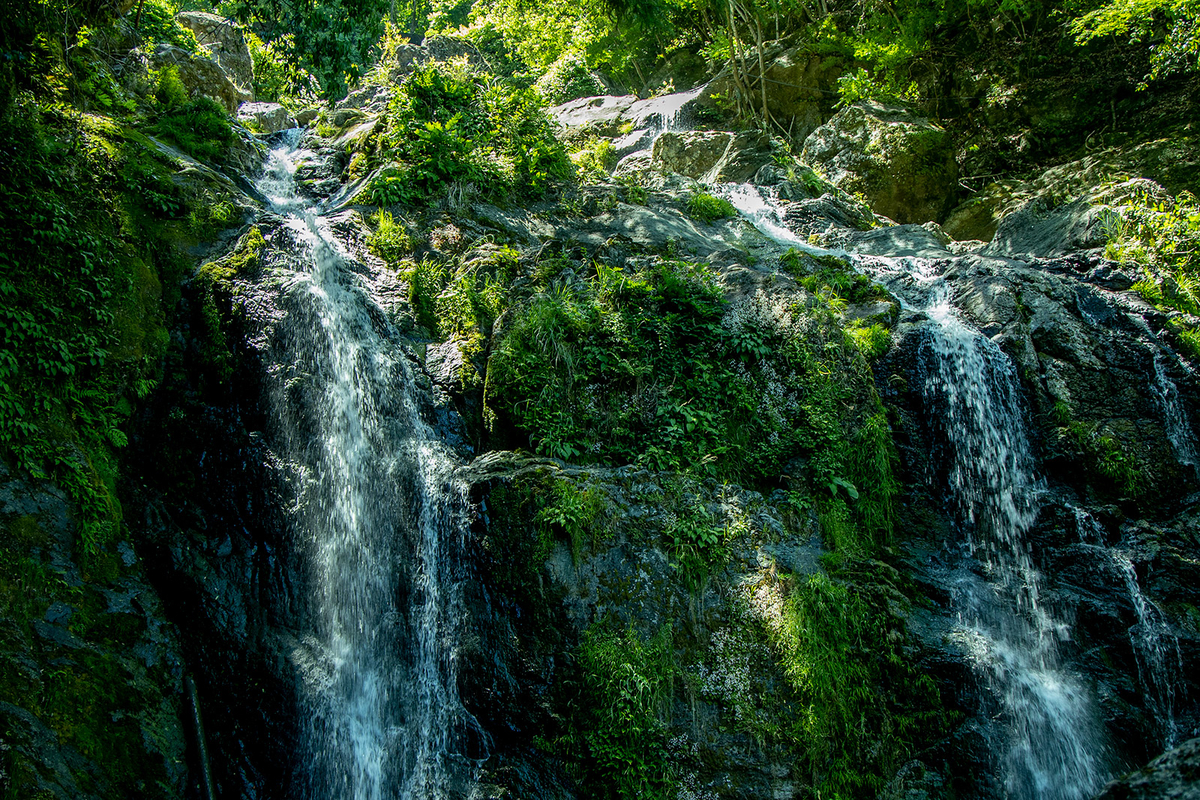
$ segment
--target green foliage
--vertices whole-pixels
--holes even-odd
[[[320,86],[324,98],[341,98],[349,87],[365,73],[384,30],[383,22],[388,11],[394,7],[391,0],[325,0],[319,3],[295,3],[288,0],[222,0],[221,12],[247,24],[262,41],[269,42],[285,63],[294,65],[296,72],[286,77],[288,82],[309,72]]]
[[[553,268],[540,269],[537,278],[550,284],[527,303],[513,310],[504,337],[493,343],[484,400],[492,432],[517,428],[536,450],[581,462],[638,463],[657,470],[682,470],[743,481],[768,480],[788,471],[791,460],[804,457],[803,475],[817,487],[838,486],[838,479],[858,484],[860,492],[894,492],[894,483],[877,471],[856,472],[849,447],[890,445],[885,426],[871,426],[872,436],[860,441],[861,431],[879,412],[867,366],[843,332],[838,318],[822,305],[809,310],[746,305],[726,314],[721,293],[706,267],[672,260],[648,261],[633,273],[597,262],[594,275],[582,282],[560,283]]]
[[[319,88],[315,78],[292,59],[296,47],[294,35],[286,34],[268,43],[264,41],[251,30],[246,30],[246,39],[254,70],[254,97],[261,102],[278,102],[290,108],[316,101]]]
[[[1164,311],[1176,310],[1193,315],[1200,314],[1200,202],[1187,190],[1174,197],[1135,183],[1126,200],[1111,211],[1105,221],[1105,231],[1108,240],[1105,251],[1106,257],[1133,267],[1143,276],[1132,288],[1149,302]],[[1180,344],[1186,352],[1200,335],[1199,330],[1179,321]],[[1194,349],[1189,356],[1195,359]]]
[[[193,32],[179,24],[174,18],[177,11],[169,0],[145,0],[141,5],[140,11],[141,15],[138,31],[148,45],[164,43],[179,47],[191,53],[198,53],[200,48]]]
[[[552,492],[552,502],[544,507],[535,518],[538,523],[550,526],[552,530],[563,533],[569,541],[573,560],[576,565],[580,563],[585,546],[597,540],[594,524],[601,509],[602,502],[599,494],[591,488],[580,488],[572,481],[560,479],[554,482]]]
[[[1085,44],[1097,38],[1127,37],[1134,43],[1150,42],[1151,68],[1139,88],[1145,89],[1151,81],[1177,73],[1195,72],[1200,66],[1200,4],[1193,0],[1109,0],[1070,23],[1077,44]],[[1165,38],[1158,29],[1160,19],[1165,19],[1168,27]]]
[[[880,323],[873,323],[869,325],[852,325],[847,328],[847,332],[855,346],[868,360],[873,360],[883,355],[889,349],[891,342],[891,331]]]
[[[1070,419],[1070,409],[1060,411],[1057,406],[1055,411],[1067,420],[1061,424],[1061,431],[1077,452],[1082,456],[1085,467],[1092,477],[1097,487],[1126,497],[1135,499],[1143,495],[1147,487],[1142,467],[1135,458],[1118,439],[1103,430],[1102,424]]]
[[[8,245],[0,250],[0,316],[0,449],[20,472],[59,483],[77,504],[84,549],[93,553],[116,534],[121,511],[115,497],[116,451],[127,443],[122,427],[137,401],[153,388],[159,358],[168,342],[161,297],[179,277],[180,264],[173,245],[190,225],[189,203],[164,168],[134,135],[103,118],[71,114],[24,99],[0,116],[0,139],[8,143],[5,159],[0,160],[0,236]]]
[[[793,723],[793,735],[802,746],[821,796],[847,797],[874,796],[920,743],[936,742],[948,726],[938,693],[930,676],[919,673],[903,653],[903,624],[886,610],[896,591],[878,565],[852,562],[844,569],[857,579],[855,583],[836,582],[822,574],[811,575],[790,592],[781,623],[769,631],[790,685],[800,698],[802,710]]]
[[[737,211],[729,201],[703,192],[697,192],[688,199],[686,206],[686,213],[693,219],[710,224],[721,219],[733,218],[737,216]]]
[[[557,59],[535,83],[535,87],[550,105],[557,105],[571,100],[605,93],[603,84],[588,67],[585,57],[580,51],[569,50]]]
[[[576,169],[580,181],[599,180],[604,180],[615,166],[617,162],[615,147],[610,139],[594,137],[587,141],[577,150],[570,154],[570,158]]]
[[[372,218],[375,229],[368,239],[368,247],[373,254],[381,258],[392,268],[397,268],[401,261],[412,253],[415,243],[405,223],[396,221],[388,211],[381,209]]]
[[[693,593],[699,592],[704,585],[713,566],[725,560],[724,546],[726,533],[717,523],[702,502],[696,502],[673,515],[665,531],[667,540],[671,543],[678,567],[682,572],[684,582]]]
[[[450,65],[421,66],[403,83],[388,109],[387,129],[382,138],[383,155],[394,164],[374,179],[369,189],[374,201],[380,204],[426,201],[455,183],[482,185],[493,199],[511,195],[539,197],[554,179],[568,176],[571,164],[534,92],[502,83],[490,83],[464,64]]]
[[[897,87],[890,73],[883,73],[890,77],[882,80],[875,78],[864,68],[860,68],[856,71],[839,77],[837,82],[839,99],[837,103],[838,107],[844,107],[857,102],[871,100],[890,104],[909,103],[917,99],[918,92],[915,81],[904,87]]]
[[[229,120],[222,107],[207,97],[189,98],[175,66],[167,66],[158,74],[155,90],[156,107],[152,123],[146,127],[150,133],[167,141],[202,161],[217,162],[225,157],[235,137]]]
[[[592,78],[586,75],[589,68],[602,70],[619,78],[635,73],[634,63],[640,60],[648,64],[657,53],[655,33],[670,27],[671,5],[663,2],[649,2],[637,8],[623,8],[595,0],[550,0],[535,7],[518,0],[485,0],[476,4],[472,12],[471,30],[488,30],[494,41],[498,33],[506,51],[539,74],[552,71],[557,75],[547,80],[547,88],[553,96],[584,96],[575,92],[597,93]]]
[[[626,203],[633,205],[646,205],[648,201],[648,190],[643,186],[638,183],[637,179],[631,176],[623,176],[617,181],[622,187]]]
[[[555,748],[570,757],[570,768],[585,797],[600,800],[667,800],[677,795],[667,750],[667,723],[669,719],[671,695],[678,670],[675,664],[670,625],[663,626],[649,641],[643,641],[633,629],[614,630],[595,624],[585,632],[579,651],[580,686],[570,732]]]

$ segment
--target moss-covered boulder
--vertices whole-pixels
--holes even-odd
[[[168,67],[175,67],[182,82],[190,97],[206,97],[218,103],[230,114],[234,113],[242,101],[248,99],[217,62],[205,56],[192,54],[181,48],[167,44],[159,44],[149,56],[148,65],[152,70],[161,70]]]
[[[829,181],[847,192],[863,194],[874,211],[901,223],[937,221],[951,208],[957,180],[957,170],[950,136],[939,126],[905,109],[867,101],[854,104],[842,110],[827,123],[818,128],[805,140],[801,156],[805,162],[823,172]]]

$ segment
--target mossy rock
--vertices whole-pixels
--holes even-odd
[[[868,101],[854,104],[844,109],[805,139],[801,157],[804,162],[822,171],[830,182],[851,194],[862,194],[874,212],[891,218],[900,223],[920,223],[941,220],[952,206],[956,191],[957,170],[951,138],[944,129],[904,109]]]

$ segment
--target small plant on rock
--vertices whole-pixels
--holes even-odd
[[[729,201],[703,192],[698,192],[690,197],[685,208],[689,217],[710,224],[718,220],[736,217],[738,212]]]

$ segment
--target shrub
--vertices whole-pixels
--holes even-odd
[[[729,201],[703,192],[698,192],[689,198],[686,205],[687,215],[696,220],[711,224],[717,220],[736,217],[738,212]]]
[[[606,93],[603,84],[589,68],[583,54],[577,51],[567,51],[535,82],[535,87],[550,105],[556,105],[576,99]]]
[[[611,140],[600,138],[593,138],[570,156],[572,162],[575,166],[580,180],[602,180],[606,178],[617,162],[615,147]]]
[[[216,162],[222,160],[227,154],[235,138],[228,116],[220,105],[205,96],[190,99],[175,67],[169,65],[158,74],[155,91],[156,107],[152,123],[147,127],[150,132],[202,161]]]
[[[509,194],[540,196],[554,178],[566,177],[571,165],[535,93],[502,83],[490,85],[464,63],[449,65],[427,65],[416,70],[402,85],[388,108],[387,129],[382,138],[383,155],[395,163],[373,181],[369,191],[376,204],[427,201],[455,183],[483,186],[494,199]]]

